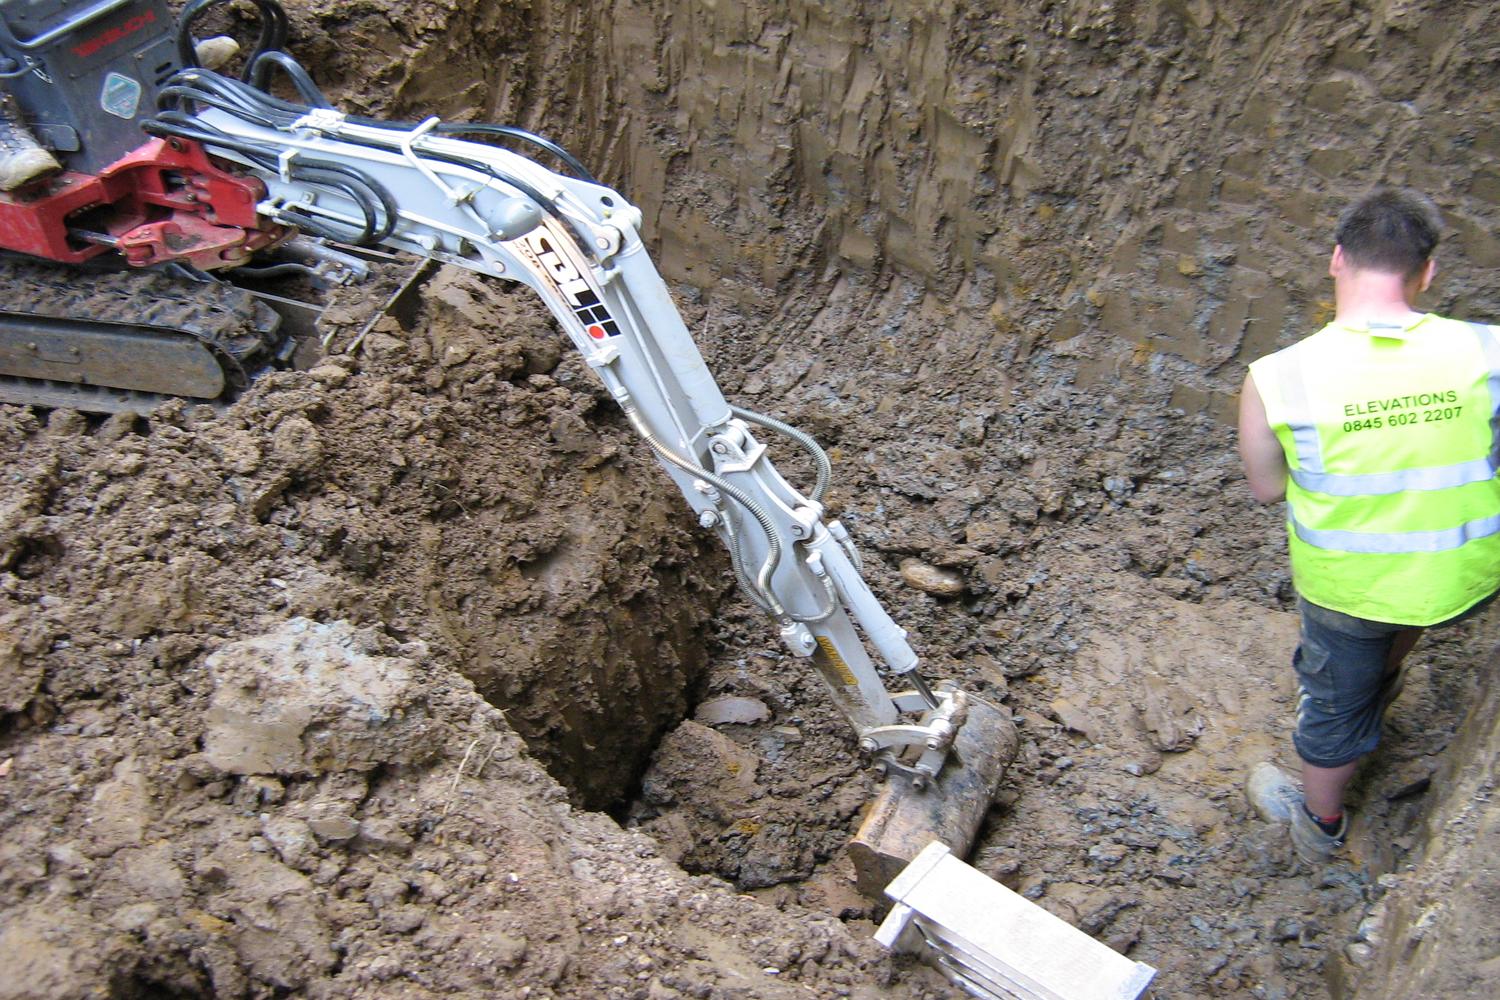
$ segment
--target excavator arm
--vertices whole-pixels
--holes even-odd
[[[1007,714],[947,682],[928,685],[912,647],[865,582],[856,548],[841,524],[824,516],[831,463],[812,438],[774,418],[730,405],[707,367],[641,241],[642,213],[555,144],[518,128],[427,121],[403,124],[356,117],[333,109],[303,68],[281,49],[287,21],[274,0],[257,0],[263,32],[239,80],[197,66],[189,27],[221,0],[192,0],[172,30],[160,0],[98,0],[87,8],[60,0],[40,20],[0,19],[0,74],[49,134],[87,138],[67,159],[69,172],[0,195],[1,246],[74,267],[113,255],[138,268],[164,265],[227,272],[279,247],[336,261],[332,243],[409,253],[531,287],[680,489],[699,522],[723,540],[743,592],[765,614],[792,656],[811,662],[885,784],[854,846],[863,886],[872,895],[934,836],[964,854],[1017,742]],[[33,378],[84,382],[113,376],[94,356],[98,344],[158,342],[164,358],[222,369],[227,350],[196,328],[75,330],[55,320],[21,318],[0,341],[0,369]],[[805,493],[788,483],[772,464],[764,441],[783,437],[812,455],[816,481]],[[562,162],[561,173],[513,150],[473,138],[499,136]],[[132,48],[151,54],[159,74],[141,82],[128,73]],[[107,133],[91,127],[96,89],[117,121]],[[75,61],[92,73],[68,90],[51,84]],[[272,96],[271,76],[289,81],[299,101]],[[52,355],[87,342],[86,365]],[[155,114],[136,118],[141,102],[152,100]],[[151,139],[139,146],[128,131],[137,126]],[[17,135],[19,117],[3,123]],[[218,383],[197,392],[212,398]]]
[[[867,751],[921,787],[937,777],[968,700],[956,687],[930,688],[917,672],[918,657],[863,580],[854,546],[838,521],[825,522],[823,500],[831,470],[827,457],[812,439],[777,420],[729,405],[701,356],[640,238],[641,212],[617,192],[590,179],[558,174],[510,150],[444,136],[435,118],[409,128],[363,123],[328,108],[312,109],[275,128],[217,108],[204,108],[191,125],[162,131],[192,139],[261,180],[267,193],[258,210],[273,224],[353,236],[371,230],[382,248],[410,252],[529,286],[542,298],[569,338],[667,470],[704,527],[714,529],[725,544],[746,595],[770,617],[791,654],[812,660]],[[758,433],[784,436],[813,454],[818,480],[806,495],[778,474]],[[853,626],[857,622],[885,667],[909,681],[913,690],[890,694]],[[183,87],[210,77],[206,70],[183,73]],[[350,189],[357,185],[375,198],[364,205]],[[899,751],[920,750],[909,763]],[[923,721],[898,722],[914,711]]]
[[[863,881],[875,891],[934,836],[965,852],[1016,745],[1008,715],[948,682],[928,685],[907,637],[868,587],[851,537],[837,520],[826,520],[823,501],[831,473],[830,461],[812,438],[777,419],[730,405],[709,370],[642,243],[640,210],[550,143],[512,129],[508,133],[559,155],[571,170],[560,174],[512,150],[455,137],[474,126],[446,127],[435,118],[410,126],[359,119],[324,106],[295,106],[201,68],[181,71],[166,91],[181,107],[146,124],[147,131],[170,142],[194,143],[262,183],[266,193],[256,208],[268,228],[285,228],[419,255],[531,287],[677,485],[698,520],[724,542],[743,592],[766,614],[790,654],[811,663],[887,786],[856,843]],[[762,438],[780,436],[811,453],[816,483],[804,494],[777,472]],[[323,103],[315,88],[284,61],[309,103]],[[888,690],[881,667],[901,685]]]

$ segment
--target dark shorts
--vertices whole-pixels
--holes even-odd
[[[1345,765],[1374,750],[1380,741],[1386,662],[1396,635],[1412,627],[1371,621],[1324,608],[1299,598],[1302,634],[1292,661],[1300,684],[1294,745],[1301,759],[1314,766],[1330,768]],[[1465,612],[1432,628],[1442,628],[1478,614],[1500,595],[1493,595]]]

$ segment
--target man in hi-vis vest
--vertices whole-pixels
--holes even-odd
[[[1335,319],[1316,334],[1252,364],[1240,398],[1239,449],[1251,491],[1262,504],[1286,498],[1290,557],[1303,627],[1293,662],[1300,684],[1294,746],[1302,762],[1302,788],[1273,764],[1260,764],[1249,777],[1249,800],[1267,821],[1288,821],[1298,856],[1316,864],[1343,845],[1348,827],[1342,795],[1360,759],[1378,746],[1383,710],[1399,689],[1400,665],[1424,629],[1453,623],[1486,607],[1500,585],[1500,329],[1417,312],[1412,305],[1432,280],[1441,221],[1433,204],[1418,194],[1381,188],[1351,205],[1340,219],[1329,270],[1335,284]]]

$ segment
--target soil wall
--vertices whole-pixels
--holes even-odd
[[[1027,340],[1087,341],[1084,383],[1162,375],[1175,386],[1174,405],[1226,415],[1244,363],[1316,326],[1331,310],[1324,265],[1336,213],[1351,195],[1377,183],[1411,184],[1431,194],[1450,227],[1434,307],[1478,319],[1499,318],[1500,134],[1492,89],[1500,15],[1491,4],[1393,1],[1285,3],[1073,0],[1050,3],[709,3],[640,0],[614,4],[424,5],[398,24],[320,17],[344,54],[328,53],[336,68],[356,53],[389,52],[363,92],[374,107],[518,121],[565,140],[644,208],[663,272],[732,309],[764,314],[770,290],[846,274],[900,273],[976,327]]]
[[[1336,207],[1375,180],[1413,182],[1437,197],[1452,230],[1434,306],[1480,320],[1500,317],[1495,8],[1481,3],[762,3],[318,0],[293,6],[299,55],[350,110],[515,121],[560,139],[644,207],[654,253],[730,395],[810,429],[828,444],[840,477],[830,497],[865,551],[872,588],[914,628],[931,669],[1014,708],[1025,744],[974,863],[1161,973],[1157,995],[1280,997],[1346,990],[1483,991],[1498,975],[1475,957],[1474,981],[1453,979],[1495,912],[1489,888],[1463,888],[1459,873],[1486,870],[1495,750],[1483,713],[1449,743],[1457,706],[1494,701],[1473,687],[1473,650],[1494,646],[1494,614],[1426,644],[1345,865],[1293,875],[1284,836],[1250,818],[1237,783],[1246,763],[1283,753],[1294,698],[1285,661],[1296,631],[1276,512],[1254,508],[1240,484],[1224,418],[1248,358],[1297,336],[1329,311],[1322,263]],[[731,603],[709,619],[728,573],[538,307],[445,272],[428,287],[414,328],[380,327],[357,352],[267,380],[228,413],[173,407],[145,422],[0,410],[8,483],[0,507],[0,955],[21,956],[0,996],[725,996],[951,996],[877,954],[836,860],[870,782],[815,682],[777,658],[759,616]],[[679,726],[648,771],[644,836],[570,808],[540,757],[582,805],[610,802],[701,685],[764,718]],[[903,583],[906,559],[958,582],[945,597]],[[1387,909],[1351,943],[1347,926],[1383,898]],[[306,663],[358,664],[360,686]]]

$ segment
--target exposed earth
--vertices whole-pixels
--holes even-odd
[[[1294,610],[1279,509],[1257,507],[1241,482],[1229,420],[1246,362],[1307,333],[1330,312],[1323,261],[1338,206],[1376,181],[1417,184],[1437,199],[1450,228],[1430,309],[1500,322],[1499,10],[1482,2],[898,4],[317,2],[291,4],[296,49],[331,93],[362,113],[512,121],[556,137],[645,210],[650,248],[729,397],[815,433],[835,461],[831,505],[862,549],[871,584],[939,677],[955,677],[1016,715],[1022,747],[970,859],[980,870],[1158,972],[1154,997],[1489,997],[1500,993],[1500,811],[1491,803],[1500,747],[1500,610],[1425,639],[1354,796],[1357,815],[1347,856],[1313,871],[1244,802],[1244,774],[1262,759],[1292,764]],[[327,355],[264,378],[228,409],[175,403],[144,418],[0,407],[0,997],[958,997],[934,971],[887,955],[870,939],[882,908],[855,893],[843,848],[875,786],[815,676],[782,651],[760,613],[734,592],[728,561],[530,294],[445,267],[424,283],[414,316],[385,319],[357,344],[333,310]]]

